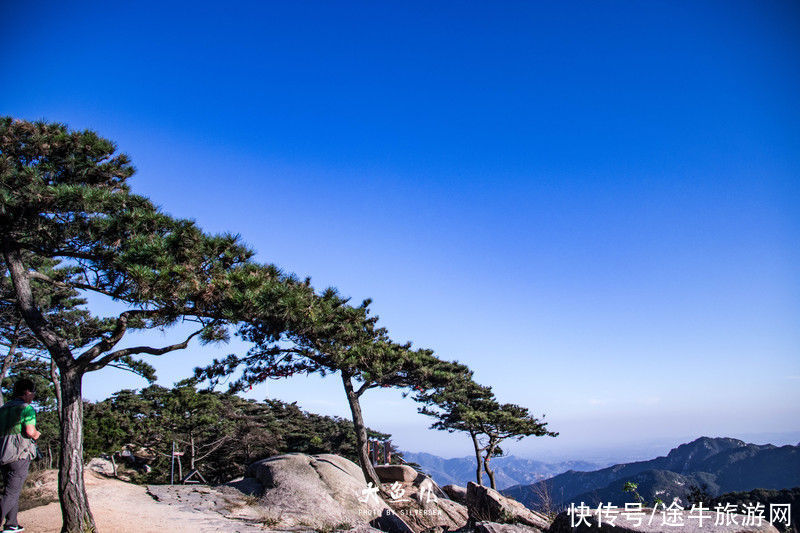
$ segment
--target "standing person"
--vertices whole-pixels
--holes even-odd
[[[35,440],[40,437],[40,433],[36,428],[36,412],[30,404],[35,396],[35,386],[32,380],[22,377],[14,384],[13,399],[0,408],[0,465],[5,483],[3,495],[0,501],[0,523],[5,519],[5,526],[1,533],[21,532],[25,529],[18,524],[17,517],[20,495],[32,459],[36,457],[36,449]]]

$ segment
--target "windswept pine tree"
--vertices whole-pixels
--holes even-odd
[[[557,437],[558,433],[547,430],[547,423],[531,415],[527,408],[511,403],[500,404],[489,410],[480,427],[481,432],[485,437],[485,448],[483,456],[483,467],[489,477],[491,488],[496,489],[494,472],[490,467],[491,458],[498,455],[502,455],[502,451],[499,446],[501,442],[507,439],[519,440],[529,436],[544,436]]]
[[[491,488],[496,489],[494,472],[490,467],[491,458],[502,455],[500,443],[508,439],[519,440],[528,436],[547,436],[556,437],[558,433],[547,430],[547,423],[531,415],[526,407],[508,403],[502,404],[497,401],[491,389],[473,382],[470,375],[450,382],[445,388],[417,395],[417,400],[424,404],[420,409],[421,413],[431,416],[436,419],[431,428],[450,432],[461,431],[468,433],[472,439],[476,460],[476,482],[483,486],[482,468],[489,477]]]
[[[303,299],[314,291],[274,268],[251,263],[252,252],[233,235],[206,235],[192,221],[172,218],[159,210],[146,198],[131,193],[127,181],[135,172],[127,156],[117,153],[114,144],[90,131],[70,131],[65,125],[0,118],[0,249],[11,286],[10,298],[26,326],[54,360],[60,375],[61,420],[59,489],[64,532],[82,532],[95,529],[85,492],[83,477],[83,421],[82,380],[85,373],[116,364],[141,365],[140,355],[161,355],[187,347],[194,337],[206,342],[226,340],[228,326],[239,323],[249,312],[252,300],[270,301],[270,306],[260,306],[260,319],[267,331],[279,333],[288,317],[303,313]],[[101,317],[86,306],[83,318],[66,331],[43,304],[58,294],[92,293],[127,306],[118,316]],[[117,348],[129,332],[168,328],[181,323],[192,327],[180,341],[158,346],[145,345]]]
[[[479,385],[470,378],[451,381],[446,387],[417,395],[415,399],[424,405],[418,409],[420,413],[436,418],[435,422],[431,425],[431,429],[445,430],[451,433],[461,431],[468,433],[472,440],[476,461],[476,481],[479,485],[483,485],[482,467],[482,453],[488,446],[479,442],[480,430],[480,421],[494,404],[494,396],[491,388]]]
[[[233,391],[267,379],[285,377],[298,373],[326,375],[339,372],[350,409],[356,435],[358,458],[366,480],[380,488],[380,482],[369,457],[367,428],[363,418],[361,399],[368,390],[383,387],[392,387],[416,391],[442,388],[448,383],[471,372],[467,367],[458,363],[443,361],[434,356],[432,350],[412,349],[410,344],[398,344],[391,341],[386,330],[377,326],[378,317],[370,314],[370,299],[355,308],[333,290],[327,290],[319,297],[301,322],[294,322],[295,328],[287,330],[278,343],[258,321],[252,321],[242,328],[243,337],[255,345],[244,358],[233,355],[204,369],[197,369],[197,377],[214,380],[223,375],[229,375],[244,366],[242,377],[231,385]]]

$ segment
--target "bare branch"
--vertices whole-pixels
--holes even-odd
[[[104,367],[117,359],[128,355],[145,354],[154,355],[158,356],[173,351],[186,348],[190,340],[199,334],[204,330],[200,329],[192,333],[182,342],[159,348],[155,348],[146,346],[141,346],[122,349],[107,354],[97,361],[87,365],[87,371],[93,371]]]
[[[77,362],[81,365],[87,365],[94,359],[101,354],[111,350],[121,339],[127,331],[128,321],[132,316],[152,316],[157,314],[158,312],[154,310],[130,310],[124,312],[118,317],[116,326],[114,330],[109,336],[102,339],[78,357]]]
[[[45,250],[32,247],[26,247],[30,250],[46,257],[65,257],[75,259],[82,259],[88,261],[94,261],[98,259],[97,255],[93,254],[77,252],[78,251],[60,250],[58,249],[49,251],[47,254]]]
[[[108,363],[110,364],[104,365],[108,367],[126,371],[139,375],[135,370],[125,365],[120,365],[112,363]]]
[[[49,366],[50,374],[50,378],[54,386],[57,405],[57,413],[60,422],[62,418],[63,408],[62,396],[60,384],[60,377],[54,360],[51,357]]]
[[[224,443],[232,437],[228,435],[225,435],[219,439],[215,442],[207,444],[201,447],[212,446],[210,450],[206,453],[194,459],[196,463],[197,462],[201,461],[210,455],[220,447]]]
[[[373,383],[365,382],[364,385],[363,383],[355,393],[357,397],[359,397],[365,392],[370,389],[378,387],[380,385]]]

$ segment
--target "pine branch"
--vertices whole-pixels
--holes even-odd
[[[122,357],[131,355],[144,354],[154,355],[158,356],[173,351],[186,348],[190,340],[194,337],[202,333],[203,328],[192,333],[182,342],[159,348],[155,348],[146,346],[141,346],[122,349],[109,353],[97,361],[87,365],[87,371],[94,371],[102,368],[106,366],[110,363]]]
[[[101,289],[90,284],[79,283],[75,282],[71,283],[67,283],[52,279],[48,276],[37,271],[28,271],[28,275],[31,279],[35,279],[46,282],[58,287],[70,290],[74,290],[77,289],[90,291],[105,295],[114,298],[118,298],[118,296],[111,292]]]
[[[78,365],[90,365],[91,361],[101,354],[111,350],[122,338],[126,334],[129,318],[136,316],[154,316],[160,313],[154,310],[128,310],[119,315],[114,331],[109,336],[104,338],[87,350],[77,358]]]
[[[368,390],[374,388],[378,387],[379,385],[380,384],[376,383],[365,382],[360,386],[358,390],[355,391],[355,396],[359,397]]]
[[[219,447],[232,437],[228,435],[225,435],[219,439],[215,442],[203,445],[198,447],[198,449],[203,447],[212,446],[212,448],[206,453],[200,456],[195,458],[195,462],[199,462],[206,458],[219,448]]]

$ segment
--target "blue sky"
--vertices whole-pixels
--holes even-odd
[[[800,438],[800,246],[800,7],[789,2],[499,3],[277,2],[205,3],[4,3],[0,9],[0,115],[57,121],[98,131],[131,156],[138,170],[131,186],[177,216],[194,218],[206,231],[235,231],[266,260],[359,300],[368,297],[394,337],[468,364],[501,398],[546,414],[558,439],[529,439],[508,448],[521,455],[562,457],[675,444],[699,435],[743,436],[796,443]],[[366,397],[365,416],[371,427],[391,432],[403,448],[447,455],[468,454],[468,438],[429,432],[411,401],[380,390]],[[297,378],[256,387],[251,394],[297,401],[311,411],[349,416],[337,379]],[[157,360],[161,383],[168,385],[208,359],[242,347],[193,348]],[[142,383],[112,370],[87,378],[84,394],[93,400]]]

